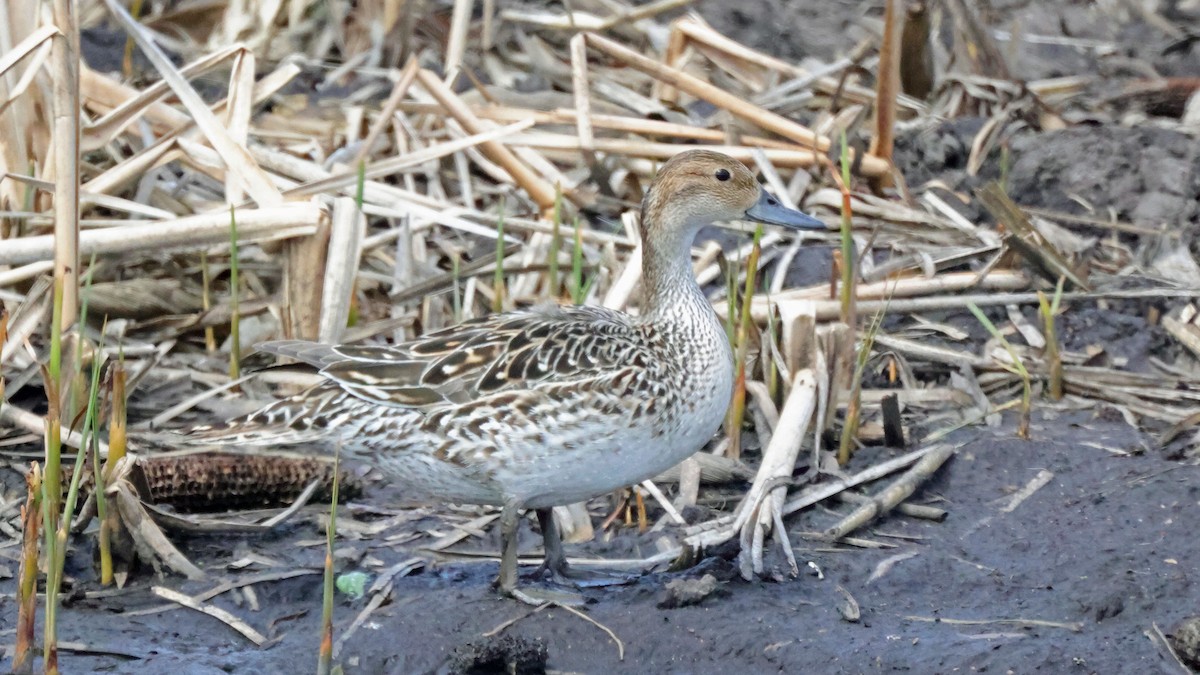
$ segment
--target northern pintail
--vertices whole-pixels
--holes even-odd
[[[640,316],[592,306],[544,306],[471,320],[403,344],[385,346],[331,345],[299,341],[268,342],[259,348],[315,367],[325,380],[309,390],[200,434],[227,443],[274,444],[322,439],[339,442],[345,455],[374,464],[407,494],[431,501],[501,506],[502,555],[498,585],[503,592],[528,600],[517,587],[517,529],[522,509],[536,510],[544,541],[544,568],[558,581],[570,575],[550,508],[581,501],[648,479],[681,462],[707,443],[721,425],[731,398],[734,364],[725,330],[693,276],[690,248],[699,229],[716,221],[755,221],[797,229],[824,229],[823,222],[780,204],[742,163],[715,151],[689,150],[663,164],[642,202],[643,301]]]

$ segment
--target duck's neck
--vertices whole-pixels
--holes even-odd
[[[659,227],[644,231],[642,251],[644,317],[650,322],[669,322],[679,319],[690,319],[700,312],[712,314],[711,306],[696,282],[692,267],[690,251],[692,242],[699,227],[677,226],[665,223],[658,223]]]

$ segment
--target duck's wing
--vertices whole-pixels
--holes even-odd
[[[646,335],[623,314],[597,307],[543,307],[475,319],[396,346],[328,345],[291,341],[265,343],[259,349],[300,360],[318,369],[322,375],[348,393],[377,405],[420,408],[472,401],[494,393],[532,388],[543,382],[565,383],[608,375],[625,368],[644,368],[650,360]]]
[[[457,420],[460,412],[473,420],[506,394],[533,401],[550,394],[567,401],[562,392],[603,389],[608,395],[621,396],[615,383],[642,381],[654,364],[651,337],[626,315],[597,307],[556,307],[550,306],[484,317],[441,330],[413,341],[393,346],[329,345],[299,341],[268,342],[259,346],[260,350],[296,359],[316,369],[326,380],[300,394],[273,403],[249,415],[211,427],[197,428],[190,433],[191,442],[234,444],[300,443],[319,439],[350,417],[372,414],[363,405],[393,408],[393,416],[407,409],[416,414],[412,421],[434,422],[448,415]]]

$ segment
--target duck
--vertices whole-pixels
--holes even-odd
[[[699,451],[718,431],[732,398],[734,362],[726,331],[693,275],[690,250],[701,228],[717,222],[750,221],[797,230],[824,230],[823,221],[784,205],[760,185],[746,165],[720,152],[693,148],[673,156],[661,166],[641,204],[642,301],[638,315],[594,306],[545,305],[472,319],[398,345],[329,344],[292,340],[265,342],[258,349],[299,362],[319,373],[321,381],[307,390],[220,425],[194,430],[206,442],[257,446],[319,441],[338,444],[341,455],[375,465],[387,480],[422,502],[498,506],[501,548],[498,588],[505,595],[536,604],[543,600],[518,585],[517,532],[523,511],[535,511],[543,539],[544,561],[538,572],[561,584],[572,584],[582,577],[569,567],[551,508],[579,502],[650,479]]]

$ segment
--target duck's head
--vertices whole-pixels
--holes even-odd
[[[782,226],[792,229],[825,229],[824,223],[799,211],[785,207],[778,199],[762,188],[748,168],[740,162],[724,154],[706,150],[690,150],[674,156],[662,166],[645,197],[642,211],[644,235],[661,243],[681,241],[689,246],[698,228],[716,221],[730,221],[747,220]]]

